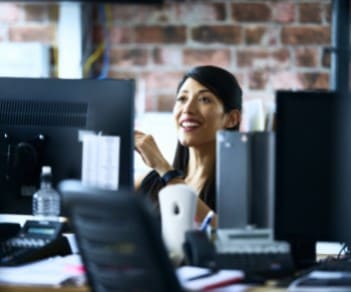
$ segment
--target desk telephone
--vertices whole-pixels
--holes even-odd
[[[71,253],[70,245],[66,237],[62,235],[64,223],[59,221],[33,220],[28,220],[16,235],[0,243],[0,266],[10,266],[22,264],[57,255],[66,255]]]

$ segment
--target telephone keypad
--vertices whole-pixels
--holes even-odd
[[[54,221],[48,222],[28,220],[25,224],[21,231],[15,236],[0,243],[0,266],[17,265],[37,260],[51,256],[71,254],[71,250],[68,241],[61,233],[62,227],[62,223]]]

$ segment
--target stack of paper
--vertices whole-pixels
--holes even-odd
[[[240,282],[244,277],[244,273],[239,270],[224,270],[213,271],[209,269],[190,266],[184,266],[177,269],[177,275],[180,282],[183,287],[188,290],[193,291],[212,291],[217,288],[222,287],[228,286],[228,285]]]
[[[72,254],[64,257],[58,256],[23,265],[12,267],[0,267],[0,283],[4,284],[27,285],[59,286],[67,284],[73,285],[76,284],[85,284],[85,273],[80,256],[76,254]]]

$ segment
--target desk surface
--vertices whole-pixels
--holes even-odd
[[[85,286],[77,287],[50,287],[46,286],[42,287],[35,286],[37,287],[31,286],[33,287],[25,286],[1,286],[0,284],[0,288],[1,292],[49,292],[53,291],[66,292],[90,292],[90,291],[89,287]],[[249,292],[282,292],[287,290],[287,288],[279,288],[268,285],[269,286],[255,287],[251,287],[246,290]]]
[[[90,292],[90,290],[87,286],[73,287],[65,287],[35,286],[10,286],[8,285],[4,286],[0,285],[0,288],[1,292],[48,292],[52,291],[69,292]]]

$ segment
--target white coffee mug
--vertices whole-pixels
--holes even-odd
[[[171,258],[175,263],[179,263],[184,258],[183,245],[185,238],[185,232],[195,228],[195,218],[197,203],[197,195],[195,190],[191,187],[185,184],[175,184],[164,187],[159,193],[159,199],[162,227],[162,234],[165,244],[168,249]]]

